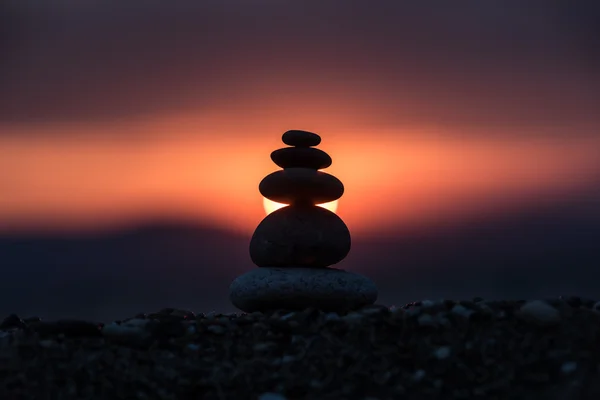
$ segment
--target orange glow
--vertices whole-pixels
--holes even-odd
[[[130,223],[158,216],[178,218],[247,233],[252,232],[265,214],[257,184],[276,167],[269,158],[270,151],[284,146],[280,138],[285,130],[293,128],[312,130],[322,135],[321,149],[332,155],[333,165],[326,170],[340,179],[345,185],[344,208],[337,211],[355,235],[365,235],[399,226],[435,222],[476,212],[501,209],[504,205],[527,201],[536,202],[554,198],[594,178],[600,170],[600,138],[571,136],[562,140],[547,140],[548,136],[499,138],[472,135],[467,140],[432,129],[365,130],[351,127],[350,122],[327,120],[325,115],[301,119],[266,119],[268,123],[257,121],[232,121],[217,115],[206,119],[175,116],[107,125],[1,126],[0,147],[0,232],[34,228],[92,228]]]
[[[277,210],[288,205],[276,202],[275,202],[263,197],[263,206],[267,215]],[[330,211],[336,213],[338,206],[338,200],[330,202],[317,205]]]

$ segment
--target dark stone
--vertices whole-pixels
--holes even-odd
[[[282,141],[286,144],[290,146],[303,147],[311,147],[316,146],[320,144],[321,140],[320,136],[314,133],[306,131],[298,130],[289,130],[282,135]]]
[[[63,334],[67,337],[88,337],[101,336],[101,324],[77,320],[57,320],[59,321],[31,323],[30,326],[33,330],[42,336],[55,336],[59,334]]]
[[[290,168],[283,170],[277,171],[266,176],[259,184],[259,191],[265,197],[273,201],[285,204],[296,204],[300,203],[319,204],[330,202],[340,198],[344,192],[344,187],[341,181],[332,175],[322,172],[307,168]]]
[[[17,329],[23,329],[27,328],[27,324],[19,317],[15,314],[11,314],[3,320],[0,324],[0,330]]]
[[[276,150],[271,153],[271,158],[275,164],[282,168],[308,168],[317,170],[329,167],[332,163],[331,157],[325,152],[319,149],[314,148],[296,147],[289,147]]]
[[[378,295],[376,286],[371,280],[361,275],[332,268],[258,268],[250,271],[234,280],[230,287],[230,299],[237,308],[248,313],[257,311],[267,313],[277,310],[300,311],[293,317],[300,320],[300,326],[309,326],[310,322],[320,318],[319,311],[341,313],[356,310],[372,304],[376,301]]]
[[[334,213],[318,206],[288,206],[275,211],[267,216],[257,227],[250,242],[250,255],[254,263],[260,267],[324,267],[335,264],[345,258],[351,248],[351,239],[348,229],[342,220]]]

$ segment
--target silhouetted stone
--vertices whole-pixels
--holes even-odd
[[[321,141],[320,135],[306,131],[298,130],[289,130],[282,135],[282,141],[286,144],[290,146],[303,147],[311,147],[319,145]]]
[[[288,147],[273,151],[271,154],[271,158],[275,164],[282,168],[309,168],[317,170],[329,167],[332,163],[331,157],[325,152],[316,148],[296,147]]]
[[[236,278],[230,287],[230,299],[235,306],[247,312],[266,312],[278,309],[308,309],[342,312],[355,310],[374,303],[377,297],[376,285],[365,277],[329,267],[343,260],[349,252],[351,245],[350,233],[342,220],[335,213],[315,205],[338,200],[344,194],[344,187],[341,181],[332,175],[317,170],[331,166],[331,157],[326,153],[310,147],[320,144],[319,135],[303,131],[288,131],[283,136],[283,142],[293,147],[276,150],[271,153],[272,160],[283,169],[267,176],[259,183],[259,191],[265,197],[273,201],[289,205],[273,212],[263,219],[253,234],[249,247],[251,259],[259,268]]]
[[[341,181],[332,175],[311,169],[305,168],[288,168],[288,169],[277,171],[266,176],[259,184],[259,191],[265,197],[273,201],[286,204],[302,203],[319,204],[333,201],[340,198],[344,192],[344,187]]]
[[[319,310],[333,312],[345,312],[355,310],[374,303],[377,298],[377,288],[371,280],[361,275],[333,268],[316,269],[302,268],[257,268],[235,279],[230,287],[230,300],[238,308],[246,312],[278,310],[284,309],[291,310],[303,310],[311,307]]]
[[[348,253],[351,246],[350,234],[344,222],[334,213],[318,206],[288,206],[275,211],[267,216],[255,230],[250,243],[250,255],[254,263],[260,267],[325,267],[340,262]]]

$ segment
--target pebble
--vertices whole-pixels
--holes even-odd
[[[561,368],[561,372],[565,374],[568,374],[574,372],[577,368],[577,362],[566,362],[562,364]]]
[[[341,318],[339,314],[331,312],[327,313],[326,312],[325,319],[327,321],[337,321],[341,320]]]
[[[262,394],[261,394],[258,399],[259,400],[287,400],[287,397],[278,393],[267,392]]]
[[[437,321],[429,314],[421,314],[417,319],[418,324],[421,326],[428,326],[432,327],[438,325]]]
[[[351,324],[357,323],[361,323],[364,319],[364,315],[360,313],[356,312],[350,312],[342,317],[342,320]]]
[[[289,130],[282,135],[282,142],[290,146],[303,147],[311,147],[318,146],[321,141],[321,137],[314,133],[306,131],[300,130]]]
[[[451,350],[449,346],[442,346],[434,350],[434,357],[440,360],[445,359],[449,357],[451,353]]]
[[[420,312],[415,319],[400,320],[387,308],[374,304],[343,315],[314,308],[295,311],[276,310],[269,314],[259,312],[232,315],[227,327],[221,325],[223,314],[211,320],[199,313],[193,320],[161,318],[158,313],[103,325],[100,338],[68,336],[65,330],[55,330],[58,334],[46,337],[30,334],[36,327],[7,328],[0,333],[13,339],[0,342],[5,375],[2,388],[16,388],[5,397],[42,398],[35,386],[25,382],[38,382],[40,390],[55,390],[64,397],[69,393],[88,393],[91,399],[99,386],[109,398],[119,398],[114,390],[124,390],[122,398],[136,398],[136,391],[141,391],[149,398],[182,398],[206,378],[206,371],[215,371],[215,382],[221,386],[223,398],[259,398],[262,392],[253,392],[244,382],[251,378],[260,388],[291,395],[299,386],[307,390],[305,398],[353,398],[352,393],[379,398],[412,398],[420,394],[445,392],[446,398],[471,398],[476,392],[485,397],[509,398],[509,391],[544,388],[544,393],[524,392],[518,398],[548,398],[547,394],[556,387],[568,388],[577,384],[591,395],[587,397],[578,397],[577,391],[561,392],[561,398],[593,398],[595,381],[585,378],[588,374],[597,374],[595,366],[600,364],[594,351],[600,320],[585,306],[563,302],[561,307],[573,307],[579,311],[560,315],[567,322],[558,329],[537,329],[536,325],[519,323],[523,309],[535,309],[530,302],[484,302],[492,314],[505,313],[507,318],[490,323],[472,319],[468,324],[453,318],[448,329],[423,330],[417,328],[418,321],[440,319],[452,310],[440,302],[430,307],[416,306],[411,308]],[[140,352],[134,342],[116,343],[110,336],[111,330],[121,332],[128,329],[147,332],[155,345]],[[73,379],[53,386],[53,376],[63,376],[65,370],[81,371]],[[216,386],[208,384],[205,398],[220,398]],[[360,391],[365,378],[374,383],[374,390]],[[210,332],[215,326],[224,327],[226,335]],[[188,328],[197,325],[200,329],[192,335],[185,336]],[[455,302],[468,310],[476,306],[469,302]],[[359,361],[357,371],[339,366],[350,365]],[[115,369],[115,373],[106,374],[106,365]],[[27,391],[29,397],[17,396],[18,391]],[[157,341],[159,337],[168,338],[163,346]],[[40,380],[35,376],[49,376],[49,380]],[[320,372],[311,376],[312,367]],[[278,385],[267,383],[277,379]]]
[[[543,301],[539,300],[533,300],[522,305],[517,313],[516,312],[517,317],[529,322],[544,326],[558,324],[561,320],[559,311],[557,309]]]
[[[419,369],[415,371],[413,375],[413,380],[417,382],[421,381],[426,375],[426,371],[423,370],[423,369]]]
[[[198,344],[194,343],[190,343],[185,346],[191,351],[195,351],[194,352],[199,350],[200,348],[200,346]]]
[[[287,169],[276,171],[266,176],[259,184],[259,191],[265,197],[275,202],[286,204],[304,203],[313,204],[320,204],[330,202],[338,199],[344,194],[344,186],[340,180],[334,176],[327,173],[308,168],[287,168]]]
[[[110,339],[117,341],[134,343],[139,340],[147,338],[151,334],[141,325],[131,325],[123,324],[111,323],[104,326],[101,331],[103,336]]]
[[[456,304],[451,310],[451,312],[455,314],[468,319],[475,312],[472,310],[468,309],[463,306],[459,304]]]
[[[425,307],[431,307],[437,304],[433,301],[429,300],[424,300],[420,302],[420,306]]]

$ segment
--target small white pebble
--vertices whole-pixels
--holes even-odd
[[[438,359],[445,359],[449,357],[451,352],[451,351],[449,346],[441,346],[434,351],[434,356]]]
[[[278,393],[269,392],[268,392],[261,394],[258,398],[258,400],[288,400],[286,399],[288,398],[283,395]]]
[[[475,312],[459,304],[456,304],[451,310],[451,312],[457,315],[459,315],[465,318],[468,318]]]
[[[414,381],[420,381],[426,376],[426,372],[424,370],[420,369],[419,369],[417,370],[416,370],[412,377]]]
[[[516,314],[521,319],[541,325],[552,325],[560,322],[560,314],[558,310],[544,301],[535,300],[523,304]]]
[[[562,364],[561,369],[562,373],[567,374],[568,374],[575,371],[576,370],[578,366],[576,362],[566,362]]]

